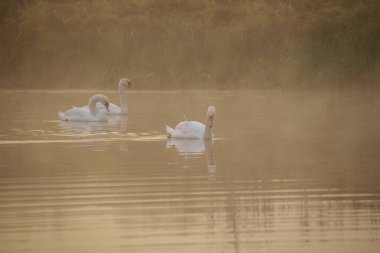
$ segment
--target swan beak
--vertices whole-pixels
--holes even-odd
[[[109,103],[105,103],[105,107],[107,112],[110,112],[109,107]]]
[[[128,88],[133,89],[133,85],[132,82],[128,82]]]
[[[209,127],[212,128],[213,126],[213,121],[214,115],[210,116],[209,117]]]

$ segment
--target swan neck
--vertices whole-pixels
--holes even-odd
[[[205,130],[203,138],[207,140],[210,139],[212,139],[212,130],[210,126],[211,124],[210,120],[211,120],[209,116],[208,115],[206,119]]]
[[[92,98],[89,100],[89,104],[88,105],[90,113],[94,116],[96,116],[98,113],[99,112],[96,106],[97,100],[98,99]]]
[[[119,84],[119,92],[120,102],[121,112],[123,113],[127,113],[127,102],[125,96],[125,89],[123,85]]]

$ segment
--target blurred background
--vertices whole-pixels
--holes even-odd
[[[374,87],[380,82],[380,2],[376,0],[241,0],[237,1],[223,0],[111,0],[88,1],[58,0],[1,0],[0,5],[0,89],[114,89],[120,77],[127,76],[138,84],[139,89],[186,89],[293,88],[297,89],[349,87],[353,88]]]

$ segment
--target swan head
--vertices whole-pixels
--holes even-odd
[[[209,127],[212,128],[213,126],[213,120],[216,110],[214,106],[209,106],[207,112],[207,122]]]
[[[129,79],[125,78],[122,78],[121,80],[120,78],[119,85],[120,86],[124,88],[134,88],[132,87],[132,83]]]
[[[104,101],[104,105],[106,109],[107,112],[110,112],[109,107],[109,102],[108,101]]]
[[[104,105],[108,113],[109,111],[109,102],[108,98],[104,95],[100,94],[97,94],[93,96],[90,99],[90,103],[93,102],[94,102],[95,105],[98,101],[99,102]]]

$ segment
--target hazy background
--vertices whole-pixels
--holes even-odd
[[[127,75],[142,89],[185,89],[278,88],[374,87],[380,81],[380,1],[359,0],[273,0],[239,1],[217,0],[212,1],[196,0],[134,0],[92,1],[50,0],[1,0],[0,5],[0,88],[11,89],[37,88],[41,89],[84,88],[114,89],[119,78]]]

